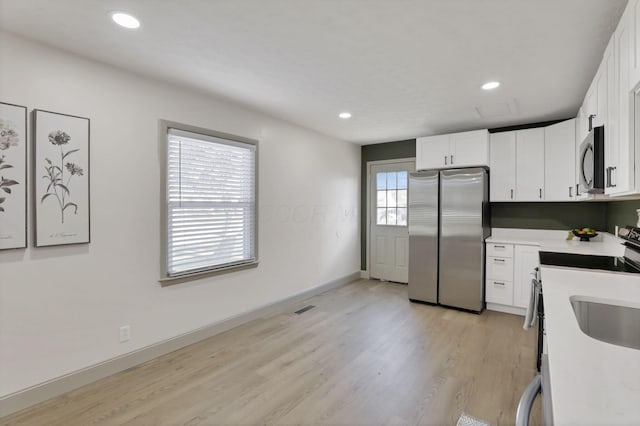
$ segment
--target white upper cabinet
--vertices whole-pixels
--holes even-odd
[[[486,129],[474,131],[417,138],[416,143],[416,169],[421,170],[462,167],[479,166],[485,166],[489,164],[489,140],[488,131]]]
[[[492,133],[490,137],[490,199],[492,202],[515,201],[516,177],[516,133],[512,131],[504,132]]]
[[[487,129],[474,131],[457,133],[451,135],[451,160],[450,164],[455,167],[480,166],[485,166],[489,165],[489,134]]]
[[[516,201],[544,201],[545,193],[544,189],[545,171],[545,156],[544,152],[545,144],[544,138],[545,134],[545,128],[535,128],[516,131]]]
[[[575,138],[576,120],[571,119],[544,128],[544,177],[545,201],[573,201],[575,198],[576,184],[575,159]]]
[[[451,135],[439,135],[435,136],[417,138],[416,143],[416,170],[423,170],[443,168],[449,166],[450,147]]]

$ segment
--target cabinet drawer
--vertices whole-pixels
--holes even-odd
[[[491,279],[486,279],[486,302],[499,304],[506,305],[513,305],[513,282],[504,280],[504,281],[497,280]]]
[[[486,275],[487,279],[490,279],[512,281],[513,279],[513,261],[511,258],[495,257],[487,257],[486,266]]]
[[[486,255],[493,257],[502,257],[511,258],[513,257],[514,247],[512,244],[488,243],[486,245]]]

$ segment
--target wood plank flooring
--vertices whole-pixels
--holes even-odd
[[[462,411],[498,425],[514,425],[518,397],[534,374],[535,331],[522,331],[522,317],[487,311],[479,315],[408,302],[406,285],[362,280],[314,297],[282,313],[257,320],[48,401],[0,420],[1,425],[319,425],[454,425]],[[307,304],[314,304],[314,308],[300,315],[292,313]],[[533,416],[535,425],[540,422],[539,406]]]

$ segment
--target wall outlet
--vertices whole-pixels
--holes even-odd
[[[131,338],[131,327],[128,325],[126,325],[119,328],[119,339],[120,343],[128,342]]]

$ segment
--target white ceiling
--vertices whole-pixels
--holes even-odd
[[[526,123],[575,116],[627,0],[143,0],[0,0],[0,28],[94,59],[244,103],[272,115],[347,141],[366,143],[404,139],[439,133]],[[109,11],[126,10],[141,19],[142,27],[138,31],[123,30],[110,22]],[[492,92],[483,92],[479,85],[490,80],[500,80],[503,86]],[[353,112],[353,118],[343,121],[336,116],[342,111]]]

